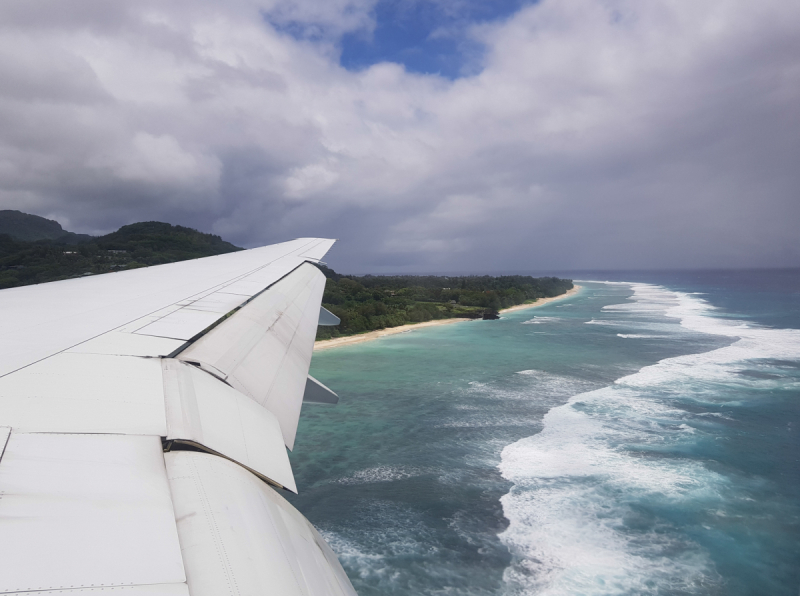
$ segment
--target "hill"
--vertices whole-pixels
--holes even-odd
[[[65,244],[75,244],[90,240],[93,237],[85,234],[77,234],[64,230],[60,224],[56,221],[14,210],[0,210],[0,234],[7,234],[16,240],[27,241],[50,240]]]
[[[238,251],[243,249],[221,239],[219,236],[200,232],[191,228],[160,222],[151,221],[127,225],[114,232],[96,239],[94,243],[101,249],[119,254],[124,250],[132,260],[144,265],[151,265],[178,261]]]
[[[94,237],[65,232],[57,222],[18,212],[12,212],[3,219],[7,224],[17,222],[19,226],[4,227],[0,233],[0,289],[135,268],[233,252],[241,249],[215,235],[203,233],[193,229],[161,222],[142,222],[125,226],[106,236]],[[76,237],[81,237],[77,244],[71,241]],[[24,240],[25,236],[37,240]]]

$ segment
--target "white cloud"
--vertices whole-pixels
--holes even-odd
[[[481,72],[455,81],[405,72],[401,65],[379,64],[356,74],[338,66],[335,41],[343,32],[372,28],[371,1],[270,3],[162,1],[112,4],[80,0],[67,13],[57,4],[6,1],[0,9],[0,197],[4,206],[60,217],[78,231],[108,229],[138,219],[163,219],[211,230],[250,245],[301,235],[324,234],[342,239],[334,254],[344,269],[407,268],[629,267],[800,264],[794,223],[798,222],[800,59],[800,6],[782,1],[597,0],[543,1],[500,23],[473,28],[470,34],[487,47]],[[299,39],[273,27],[274,23],[303,33]]]
[[[295,198],[299,199],[323,192],[330,188],[335,181],[340,177],[336,170],[336,164],[334,160],[329,160],[324,164],[313,164],[292,170],[285,182],[286,188],[286,196],[290,198]]]
[[[165,135],[157,136],[138,131],[134,136],[129,146],[116,154],[105,154],[88,166],[96,168],[110,168],[115,178],[123,181],[140,182],[152,185],[177,186],[196,186],[200,189],[218,185],[221,166],[217,158],[192,154],[184,149],[173,136]]]

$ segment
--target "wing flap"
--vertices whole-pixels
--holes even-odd
[[[168,427],[167,439],[181,441],[197,445],[219,454],[240,464],[266,479],[296,493],[297,490],[278,421],[273,414],[249,398],[202,370],[174,359],[162,359]]]
[[[279,421],[285,443],[289,448],[293,447],[315,337],[321,299],[325,283],[325,276],[314,265],[304,264],[249,302],[232,316],[204,335],[178,355],[179,359],[221,372],[226,382],[272,412]]]
[[[176,583],[172,584],[140,585],[129,586],[85,587],[70,589],[44,590],[37,590],[34,596],[46,596],[50,594],[84,596],[87,594],[93,595],[100,594],[109,594],[114,596],[118,596],[121,592],[126,596],[190,596],[187,584],[183,583]]]
[[[284,596],[352,596],[356,594],[337,560],[328,558],[318,542],[323,540],[306,519],[272,489],[242,468],[226,460],[202,453],[184,452],[168,452],[165,457],[189,587],[192,596],[217,596],[228,592],[227,585],[235,580],[240,594],[263,593],[266,585],[270,592]]]

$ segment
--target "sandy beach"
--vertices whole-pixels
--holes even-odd
[[[453,318],[411,324],[369,332],[362,334],[317,341],[314,346],[314,351],[317,351],[374,340],[383,337],[396,334],[409,332],[423,328],[456,323],[468,323],[475,319]],[[570,297],[580,290],[580,286],[576,285],[565,294],[556,297],[539,299],[535,303],[523,304],[501,310],[500,314],[526,309],[540,307],[550,303]]]
[[[535,303],[518,305],[499,311],[501,314],[531,308],[540,307],[546,304],[564,299],[572,296],[580,290],[582,286],[574,285],[574,287],[564,294],[555,297],[539,299]]]

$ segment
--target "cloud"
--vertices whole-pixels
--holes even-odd
[[[800,140],[800,7],[788,2],[625,0],[541,1],[502,21],[463,28],[470,44],[485,48],[477,73],[454,80],[406,72],[401,64],[379,63],[354,73],[340,66],[336,41],[345,33],[375,27],[371,1],[268,3],[167,0],[111,3],[76,0],[66,12],[60,3],[6,1],[0,7],[0,204],[55,218],[74,231],[102,232],[136,220],[157,219],[195,226],[249,246],[300,236],[323,235],[341,239],[329,260],[338,269],[357,271],[491,270],[620,267],[800,266],[797,237]]]

